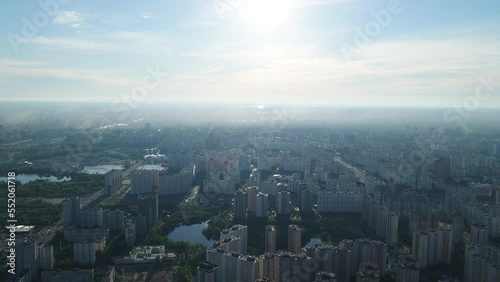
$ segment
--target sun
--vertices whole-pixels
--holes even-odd
[[[240,9],[240,16],[250,24],[260,30],[271,30],[285,23],[294,5],[294,0],[251,0],[247,1],[244,1]]]

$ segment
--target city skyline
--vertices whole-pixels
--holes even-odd
[[[0,179],[5,206],[0,218],[6,228],[0,235],[2,251],[0,281],[58,282],[62,281],[289,282],[337,282],[500,281],[500,16],[500,2],[491,0],[466,1],[438,0],[278,0],[90,1],[44,0],[36,1],[6,1],[0,12]]]

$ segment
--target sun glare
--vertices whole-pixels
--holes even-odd
[[[260,30],[270,30],[282,24],[286,23],[289,14],[294,4],[294,0],[274,0],[270,1],[262,0],[252,0],[250,1],[245,1],[243,5],[240,10],[241,17],[249,23],[256,28]]]

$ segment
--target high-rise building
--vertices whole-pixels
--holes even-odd
[[[333,249],[332,268],[333,272],[338,276],[339,281],[348,281],[351,275],[352,265],[351,266],[352,260],[352,251],[347,248],[343,246],[340,246]]]
[[[500,155],[500,144],[498,143],[493,142],[493,143],[488,144],[488,154],[491,156],[495,156]]]
[[[224,242],[222,241],[227,237],[235,236],[233,237],[241,238],[240,250],[238,250],[238,253],[245,255],[247,254],[247,244],[248,236],[247,238],[248,230],[248,229],[246,225],[234,225],[229,229],[225,229],[221,231],[220,236],[220,242]]]
[[[450,178],[451,172],[451,160],[449,157],[445,156],[440,156],[434,163],[434,168],[433,172],[435,180],[445,180]]]
[[[74,257],[73,261],[79,263],[83,265],[92,265],[95,263],[96,257],[95,252],[96,254],[96,243],[94,242],[75,242],[73,251]]]
[[[419,280],[419,275],[418,260],[408,255],[403,255],[398,258],[397,277],[397,281],[400,282],[418,282]]]
[[[87,228],[102,227],[103,216],[103,212],[102,208],[98,207],[100,208],[89,208],[81,209],[79,215],[76,220],[76,225],[79,227],[83,228]]]
[[[105,174],[104,177],[104,188],[107,196],[111,195],[119,189],[121,188],[123,179],[122,178],[122,171],[120,170],[113,169]]]
[[[265,217],[267,216],[268,204],[268,194],[263,193],[259,192],[256,197],[256,213],[255,213],[257,217]]]
[[[284,252],[280,251],[275,255],[276,261],[276,270],[277,270],[275,275],[276,279],[276,281],[282,282],[287,281],[291,278],[292,278],[294,274],[295,254],[288,252]]]
[[[39,248],[39,258],[40,264],[39,262],[40,269],[48,270],[52,270],[54,266],[54,257],[53,246],[51,245],[44,245]]]
[[[214,248],[207,249],[207,261],[214,264],[221,266],[220,273],[221,281],[254,281],[260,277],[263,277],[263,264],[261,258],[257,258],[252,256],[243,256],[236,252],[227,252],[221,247],[216,249]]]
[[[221,277],[221,268],[219,265],[211,263],[203,260],[197,268],[197,281],[200,282],[222,282]]]
[[[263,267],[263,276],[269,278],[270,280],[277,281],[277,276],[276,278],[277,272],[276,257],[274,253],[270,253],[266,252],[265,254],[261,256],[261,259]]]
[[[127,219],[125,223],[125,239],[127,246],[134,246],[136,239],[137,235],[136,230],[136,225],[134,220],[132,219]]]
[[[430,265],[435,265],[441,263],[451,263],[451,257],[453,250],[453,231],[442,228],[432,229],[424,231],[416,231],[413,233],[412,250],[412,254],[419,262],[419,268],[424,269]]]
[[[138,197],[137,205],[138,207],[138,213],[145,216],[146,218],[146,229],[149,230],[157,223],[158,219],[158,195],[156,194],[143,194]]]
[[[359,265],[359,269],[356,275],[356,282],[376,282],[380,281],[380,269],[378,265],[369,263],[362,263]]]
[[[141,214],[134,216],[135,227],[137,239],[143,236],[148,232],[147,225],[147,220],[145,215]]]
[[[398,239],[399,221],[399,217],[396,213],[392,212],[390,212],[387,218],[388,222],[386,230],[385,239],[387,243],[389,246],[393,246],[397,243]]]
[[[352,240],[344,239],[346,240],[342,240],[339,244],[339,247],[341,247],[351,251],[351,273],[353,274],[357,272],[359,265],[359,263],[357,259],[357,254],[355,253],[356,249],[356,243]]]
[[[274,253],[276,252],[276,241],[277,231],[275,226],[271,225],[267,225],[265,228],[265,252]]]
[[[318,193],[317,202],[317,208],[319,213],[345,212],[361,212],[363,207],[363,193],[351,192],[338,192],[322,191]]]
[[[196,167],[193,163],[187,167],[184,167],[179,173],[172,175],[164,174],[160,175],[159,180],[159,194],[164,196],[175,195],[182,195],[187,193],[191,190],[196,168]]]
[[[275,282],[281,282],[292,281],[298,278],[302,281],[311,281],[314,276],[314,263],[312,259],[304,254],[294,254],[290,252],[283,252],[279,251],[275,256],[276,262],[276,267]]]
[[[116,210],[116,211],[105,210],[104,212],[103,210],[102,224],[103,228],[111,230],[124,230],[124,222],[125,216],[123,211]]]
[[[354,253],[355,259],[353,260],[355,265],[359,265],[361,263],[371,263],[379,266],[381,272],[385,273],[386,266],[387,246],[386,244],[380,241],[373,240],[367,239],[356,239],[354,247]]]
[[[398,223],[399,217],[395,213],[390,211],[387,207],[383,206],[379,206],[380,208],[378,212],[377,224],[376,233],[384,238],[385,242],[390,246],[396,244],[398,236]]]
[[[154,169],[150,170],[144,169],[137,169],[132,172],[131,179],[131,194],[149,194],[154,192],[157,187],[159,187],[159,170]]]
[[[37,280],[38,276],[38,269],[39,257],[37,245],[36,241],[31,240],[27,238],[18,238],[16,244],[16,273],[20,273],[24,270],[29,270],[29,276],[32,280]]]
[[[62,207],[63,225],[66,227],[72,226],[77,224],[80,217],[80,215],[82,208],[82,202],[80,198],[79,197],[75,197],[73,198],[64,200],[62,203]]]
[[[286,215],[290,213],[290,192],[285,191],[281,191],[277,193],[276,201],[277,213],[281,215]]]
[[[247,190],[248,208],[248,212],[250,212],[254,214],[256,214],[256,199],[258,192],[258,188],[254,186],[255,187],[248,187]]]
[[[247,192],[242,190],[238,190],[234,195],[233,208],[234,219],[245,219],[248,205],[248,199]]]
[[[239,237],[231,236],[227,236],[222,240],[218,241],[213,244],[212,249],[223,249],[224,251],[229,253],[238,252],[242,249],[243,240]]]
[[[303,247],[303,252],[312,259],[317,266],[317,270],[321,271],[330,272],[334,272],[333,270],[334,262],[333,262],[335,255],[334,256],[335,248],[333,245],[325,244],[318,244],[320,245],[309,246]]]
[[[475,245],[467,245],[465,249],[465,258],[464,281],[467,282],[498,281],[499,281],[500,277],[500,248],[496,247],[481,246]]]
[[[225,275],[223,281],[239,281],[237,277],[240,277],[241,269],[239,263],[241,259],[241,255],[238,253],[225,253],[223,257],[224,257],[224,261]]]
[[[288,251],[297,254],[301,252],[301,230],[299,226],[295,225],[289,225],[288,230]]]
[[[489,237],[488,227],[489,226],[476,223],[475,223],[471,225],[471,242],[469,242],[473,245],[486,246],[488,245]]]
[[[316,273],[314,282],[338,282],[337,277],[338,276],[334,273],[328,272],[320,271]]]
[[[313,206],[313,192],[309,189],[302,189],[299,194],[299,208],[301,212],[312,212]]]
[[[224,267],[223,262],[223,257],[226,252],[223,247],[215,247],[216,245],[215,243],[211,248],[207,248],[206,253],[206,261],[219,265],[220,265],[222,269]],[[223,275],[224,271],[223,273],[220,275]]]
[[[259,258],[252,256],[241,256],[239,262],[240,268],[241,270],[239,279],[235,281],[254,281],[261,277],[262,277],[262,262]]]
[[[249,155],[240,155],[239,158],[239,167],[240,171],[250,171],[251,169],[252,161],[252,157]]]
[[[217,136],[212,132],[210,132],[207,138],[206,143],[206,148],[209,149],[213,150],[217,150],[222,148],[222,144],[220,139],[221,138]]]

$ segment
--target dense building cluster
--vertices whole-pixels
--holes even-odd
[[[229,217],[233,226],[220,232],[220,239],[207,249],[204,259],[194,274],[196,281],[289,281],[294,278],[304,281],[379,281],[385,277],[405,281],[417,281],[435,266],[451,266],[455,260],[464,265],[464,281],[496,281],[500,270],[498,244],[500,237],[500,174],[498,140],[487,137],[482,139],[453,130],[444,130],[437,139],[432,130],[408,128],[403,131],[287,129],[265,132],[230,129],[212,129],[208,131],[189,129],[167,133],[149,132],[150,138],[133,136],[126,140],[139,148],[161,140],[165,155],[148,155],[140,166],[131,168],[128,174],[120,170],[111,170],[104,175],[103,198],[126,194],[125,205],[137,210],[134,214],[118,209],[112,210],[83,202],[82,197],[73,197],[62,201],[62,220],[64,239],[71,243],[73,261],[90,268],[96,263],[96,252],[105,249],[113,231],[123,232],[126,246],[134,249],[128,256],[115,259],[115,264],[126,264],[174,261],[168,251],[158,246],[140,247],[135,246],[147,233],[157,227],[161,216],[159,199],[177,200],[194,206],[207,203],[232,205]],[[29,271],[31,277],[39,276],[47,282],[72,276],[71,272],[52,271],[54,247],[27,241],[19,245],[22,268]],[[322,244],[305,244],[304,238],[311,237],[301,216],[315,219],[330,228],[343,216],[358,217],[364,226],[349,226],[351,239],[331,240],[331,234],[323,234]],[[249,245],[249,224],[255,220],[265,222],[261,231],[263,253],[257,253]],[[286,228],[278,227],[276,218],[286,222]],[[73,275],[92,275],[87,270]],[[277,242],[278,238],[287,238],[286,244]]]

